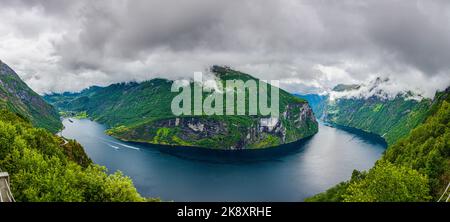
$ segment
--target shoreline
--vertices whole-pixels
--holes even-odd
[[[137,145],[145,148],[157,150],[160,152],[187,159],[215,162],[236,162],[261,161],[272,160],[276,158],[286,156],[302,150],[305,146],[317,133],[293,142],[260,149],[241,149],[237,150],[215,149],[202,147],[159,144],[155,144],[144,142],[127,141],[104,133],[106,135],[125,143]],[[345,131],[373,142],[375,144],[381,144],[384,148],[388,148],[383,138],[376,134],[371,133],[355,128],[342,126],[326,122],[319,121],[319,125],[326,127],[336,128]],[[105,125],[89,118],[83,118],[85,119],[102,125],[108,127]]]
[[[321,121],[321,124],[331,127],[339,129],[350,133],[355,134],[364,138],[369,138],[371,142],[372,140],[378,142],[376,143],[382,144],[384,148],[387,148],[388,147],[388,143],[387,142],[381,135],[363,130],[358,128],[342,125],[330,122],[325,122]]]

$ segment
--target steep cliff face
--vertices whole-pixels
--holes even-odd
[[[220,117],[216,116],[204,117],[178,117],[154,121],[132,128],[128,128],[124,126],[111,129],[107,131],[109,134],[124,140],[157,144],[193,146],[203,147],[217,149],[250,149],[265,148],[293,142],[313,135],[318,131],[317,123],[311,109],[305,102],[304,104],[298,104],[288,105],[285,112],[279,118],[267,117],[252,117],[243,121],[243,117],[233,118]]]
[[[313,112],[306,101],[295,97],[281,89],[279,96],[280,102],[278,118],[262,115],[249,115],[175,116],[171,111],[171,102],[178,93],[171,93],[172,81],[161,79],[155,79],[149,81],[138,83],[115,84],[107,87],[93,87],[76,94],[65,94],[49,95],[45,98],[62,110],[69,111],[86,111],[91,118],[109,126],[108,134],[123,140],[157,144],[193,146],[217,149],[247,149],[266,148],[292,142],[311,136],[317,132],[318,128]],[[231,79],[248,80],[256,80],[253,76],[227,68],[215,66],[212,70],[216,76],[218,82]],[[270,102],[270,93],[268,98]]]
[[[299,95],[301,94],[296,94],[297,97],[307,100],[313,111],[316,118],[319,119],[323,119],[323,118],[326,113],[327,106],[328,100],[329,99],[327,95],[311,94]]]
[[[30,120],[34,126],[45,128],[53,132],[57,132],[63,126],[55,109],[41,98],[40,96],[27,86],[13,70],[6,64],[0,61],[0,108],[5,108]]]

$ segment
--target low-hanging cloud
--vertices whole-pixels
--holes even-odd
[[[385,76],[396,82],[394,91],[414,90],[426,97],[432,97],[435,91],[450,86],[450,25],[450,1],[410,0],[337,1],[255,0],[229,1],[199,0],[182,1],[142,0],[50,1],[46,0],[16,1],[4,0],[0,9],[0,58],[15,68],[28,84],[39,93],[70,91],[77,91],[92,85],[104,85],[124,81],[140,81],[158,77],[171,78],[192,77],[194,71],[204,71],[212,64],[227,65],[263,79],[279,79],[283,87],[293,92],[324,92],[339,83],[362,83],[379,76]]]
[[[362,84],[344,85],[339,85],[336,87],[343,86],[347,88],[339,90],[332,90],[326,93],[331,101],[335,101],[341,99],[367,99],[375,97],[384,100],[390,100],[394,99],[399,96],[405,99],[421,101],[424,97],[421,95],[411,91],[398,91],[404,87],[399,86],[399,81],[392,80],[387,77],[377,77]]]

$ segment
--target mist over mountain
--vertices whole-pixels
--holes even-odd
[[[295,95],[308,101],[312,108],[316,117],[321,120],[339,126],[350,127],[360,129],[381,136],[388,144],[392,144],[410,133],[410,131],[425,121],[433,104],[439,101],[439,96],[445,91],[439,91],[431,98],[427,98],[411,91],[398,91],[394,82],[387,78],[383,78],[377,77],[365,84],[337,84],[333,89],[326,93],[322,94],[297,94]]]
[[[406,99],[411,99],[421,101],[424,97],[420,93],[405,89],[401,91],[401,87],[394,81],[388,78],[375,77],[377,78],[371,80],[366,83],[360,84],[354,84],[348,85],[344,84],[340,84],[334,87],[328,94],[329,98],[333,101],[337,99],[343,98],[350,99],[352,98],[357,99],[367,99],[371,97],[375,97],[379,98],[383,100],[390,100],[394,99],[398,96],[404,97]]]

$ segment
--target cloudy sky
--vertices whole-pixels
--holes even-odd
[[[178,1],[156,0],[85,0],[0,0],[0,59],[11,66],[37,93],[76,91],[92,85],[102,85],[131,80],[141,81],[157,77],[171,78],[192,77],[194,71],[203,71],[213,64],[227,65],[263,79],[278,79],[282,81],[282,86],[292,92],[320,92],[328,89],[338,83],[364,83],[378,76],[389,77],[398,90],[414,90],[431,97],[437,89],[442,89],[450,85],[450,0],[403,0],[344,1],[301,0],[192,0]]]

